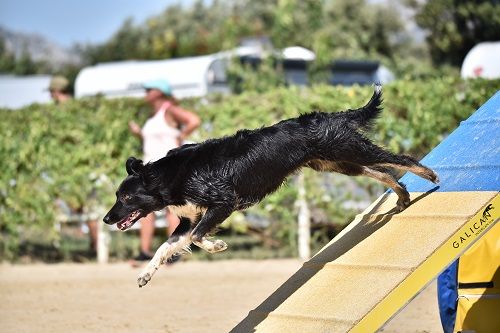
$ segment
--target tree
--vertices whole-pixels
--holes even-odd
[[[21,54],[16,57],[15,53],[9,50],[4,39],[0,37],[0,73],[8,73],[18,75],[27,75],[52,73],[54,69],[48,62],[47,60],[34,60],[29,52],[28,45],[24,44],[22,48]]]
[[[322,27],[322,18],[323,3],[316,0],[280,0],[275,7],[273,24],[270,31],[272,39],[276,47],[281,48],[292,45],[296,45],[311,48],[312,44],[311,36]]]
[[[398,66],[413,56],[409,46],[411,39],[397,9],[389,4],[378,4],[362,0],[255,0],[215,1],[209,2],[198,0],[190,6],[174,5],[167,8],[161,13],[151,17],[141,24],[133,25],[131,21],[126,21],[110,40],[103,44],[84,48],[84,58],[90,63],[131,59],[164,59],[208,54],[234,48],[244,37],[268,37],[276,48],[298,45],[311,49],[317,54],[318,73],[334,59],[343,58],[362,60],[382,60],[392,68]],[[420,55],[412,57],[421,60]]]
[[[434,64],[450,64],[456,66],[460,66],[469,50],[478,43],[484,41],[495,41],[500,40],[500,0],[429,0],[419,7],[418,2],[412,4],[419,9],[416,20],[419,26],[429,31],[427,41]]]
[[[15,67],[15,63],[16,61],[14,56],[13,53],[9,52],[6,47],[5,45],[5,41],[1,38],[0,39],[0,73],[7,72],[7,73],[12,72]]]
[[[394,36],[404,33],[404,25],[395,9],[384,5],[369,4],[364,0],[338,0],[325,3],[323,26],[313,37],[314,41],[314,49],[320,59],[326,58],[329,62],[333,58],[372,59],[379,56],[384,56],[391,59],[398,51],[399,40]]]
[[[100,62],[126,60],[127,59],[135,59],[142,58],[138,56],[141,35],[140,28],[134,26],[132,18],[127,18],[117,32],[105,43],[98,45],[91,45],[85,46],[77,45],[77,47],[82,53],[83,57],[88,63],[93,64]]]
[[[30,54],[27,49],[27,47],[24,47],[20,56],[19,59],[17,59],[13,72],[18,75],[28,75],[37,73],[37,65],[32,59]]]

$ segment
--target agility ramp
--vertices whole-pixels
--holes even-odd
[[[422,162],[436,171],[442,182],[437,186],[410,174],[402,178],[411,195],[411,205],[403,212],[395,214],[397,196],[389,191],[379,198],[290,278],[230,332],[375,332],[401,309],[444,269],[493,227],[500,227],[496,225],[500,214],[500,91],[494,96],[425,157]]]

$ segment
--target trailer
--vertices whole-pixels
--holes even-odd
[[[125,61],[104,63],[82,69],[75,80],[75,98],[100,95],[107,97],[141,97],[144,93],[142,86],[145,82],[161,78],[169,81],[175,96],[180,99],[190,97],[201,97],[211,92],[229,92],[224,68],[229,58],[224,54],[220,53],[211,55],[152,61]]]
[[[475,78],[496,79],[500,78],[500,40],[495,42],[483,42],[478,44],[471,49],[464,59],[461,69],[461,74],[462,78]]]

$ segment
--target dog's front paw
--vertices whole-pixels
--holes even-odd
[[[152,276],[149,272],[144,272],[140,274],[137,281],[138,283],[139,288],[143,287],[144,286],[151,280]]]
[[[220,240],[215,240],[214,243],[213,249],[213,253],[221,252],[227,249],[228,246],[224,241]]]

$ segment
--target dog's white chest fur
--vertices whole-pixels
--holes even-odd
[[[196,205],[190,202],[188,202],[184,205],[180,206],[168,206],[169,211],[174,214],[180,217],[184,217],[188,218],[193,221],[200,215],[204,215],[207,209],[207,208],[199,206]]]

